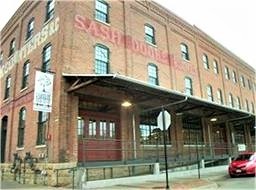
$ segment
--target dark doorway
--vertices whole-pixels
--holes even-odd
[[[228,149],[227,138],[226,134],[225,123],[219,123],[221,124],[217,124],[213,125],[212,132],[213,138],[213,142],[214,151],[215,155],[224,155],[228,154]]]
[[[5,116],[2,118],[1,125],[1,163],[4,163],[5,159],[5,155],[6,143],[7,127],[8,122],[8,118],[9,117]]]

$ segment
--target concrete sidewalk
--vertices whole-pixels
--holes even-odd
[[[199,189],[217,189],[217,184],[212,181],[227,176],[227,166],[220,166],[216,167],[212,167],[208,168],[200,169],[200,179],[198,179],[198,169],[184,171],[174,172],[168,172],[169,178],[169,185],[170,189],[175,190],[184,190],[188,189],[192,190]],[[83,190],[92,189],[125,189],[129,190],[150,189],[166,189],[166,177],[165,173],[162,173],[158,175],[149,175],[129,177],[116,179],[102,180],[94,181],[90,181],[83,185]]]
[[[217,189],[217,184],[212,181],[222,177],[227,176],[227,166],[219,166],[217,167],[212,167],[208,168],[200,169],[201,179],[198,179],[198,169],[183,171],[173,172],[169,172],[169,186],[171,190],[186,190],[213,189]],[[102,190],[109,189],[119,190],[117,189],[124,190],[122,189],[129,190],[134,190],[157,189],[166,189],[166,183],[165,179],[166,179],[165,173],[161,173],[158,175],[149,175],[129,177],[105,180],[91,181],[85,183],[82,188],[84,190]],[[50,187],[39,185],[20,184],[16,182],[4,181],[1,184],[1,189],[51,189],[49,190],[56,189],[62,190],[65,189],[71,189],[71,187],[67,188],[61,187]]]

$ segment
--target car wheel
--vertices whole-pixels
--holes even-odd
[[[231,174],[229,174],[231,178],[237,177],[235,175]]]

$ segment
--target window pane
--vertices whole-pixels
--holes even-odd
[[[96,137],[96,120],[91,120],[90,118],[89,123],[89,136],[92,137]]]
[[[149,76],[148,80],[150,84],[158,85],[158,77],[157,66],[152,64],[149,64],[148,67],[148,78]]]
[[[105,2],[98,0],[96,0],[95,11],[95,17],[96,19],[107,23],[108,21],[108,4]]]
[[[95,47],[95,73],[100,74],[106,74],[108,73],[109,51],[108,49],[102,46],[99,45]]]

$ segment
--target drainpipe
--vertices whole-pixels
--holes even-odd
[[[133,147],[134,155],[134,159],[137,159],[137,154],[136,150],[137,152],[136,143],[136,132],[135,119],[135,115],[133,112],[132,117],[132,122],[133,136]]]

